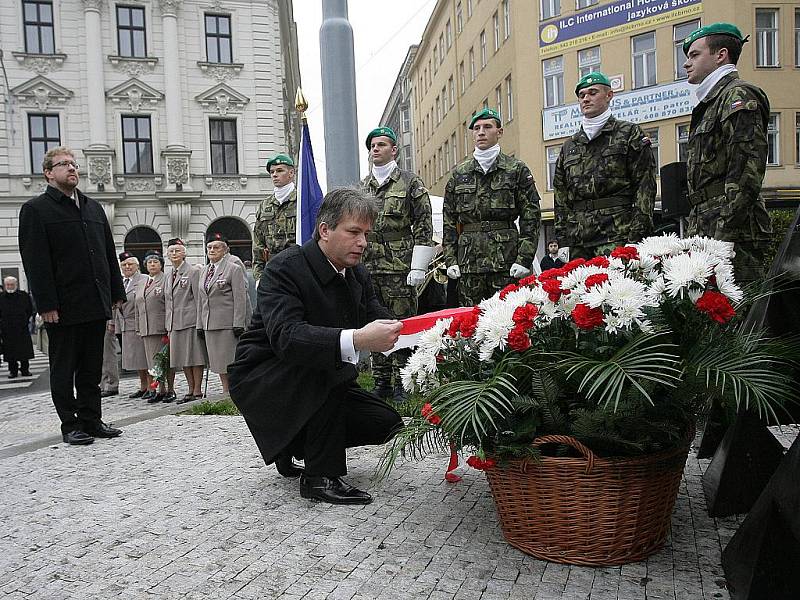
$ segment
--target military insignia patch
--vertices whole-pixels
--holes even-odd
[[[744,101],[740,99],[733,102],[732,103],[730,107],[732,111],[744,105]]]

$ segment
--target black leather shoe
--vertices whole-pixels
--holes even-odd
[[[128,396],[129,399],[133,399],[142,398],[147,392],[147,390],[138,390],[138,391]]]
[[[31,372],[27,371],[22,371],[21,375],[24,377],[31,377],[33,376]]]
[[[176,400],[176,395],[174,391],[173,392],[169,392],[163,397],[162,402],[166,403],[170,403]]]
[[[92,429],[86,428],[87,434],[97,438],[115,438],[122,434],[122,430],[109,426],[101,421],[99,424]]]
[[[13,379],[18,377],[18,374],[16,373],[9,373],[8,378],[9,379]]]
[[[276,457],[275,464],[276,468],[280,475],[284,477],[291,478],[298,477],[303,474],[303,468],[295,464],[291,455],[284,454],[280,454]]]
[[[152,403],[157,403],[162,401],[165,396],[165,394],[157,393],[153,393],[152,396],[147,399],[147,403],[151,404]]]
[[[310,477],[303,474],[300,478],[300,493],[303,498],[322,501],[339,505],[364,505],[372,502],[372,496],[348,484],[338,477]]]
[[[63,433],[62,436],[64,442],[71,445],[86,445],[94,443],[94,437],[80,430],[74,430],[67,433]]]
[[[374,394],[383,399],[390,398],[393,396],[393,392],[392,388],[390,384],[385,382],[376,382],[376,385],[373,391]]]
[[[194,400],[194,395],[190,393],[188,393],[181,398],[176,400],[176,404],[181,404]]]
[[[108,397],[115,396],[119,394],[119,390],[108,390],[104,391],[101,391],[100,396],[103,397]]]

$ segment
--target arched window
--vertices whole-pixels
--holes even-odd
[[[230,249],[230,253],[240,258],[243,262],[248,261],[252,261],[252,238],[250,228],[242,221],[236,218],[230,217],[223,217],[211,223],[206,232],[206,240],[211,233],[221,233],[227,238]]]
[[[150,250],[156,250],[163,255],[162,241],[158,233],[150,227],[146,226],[137,226],[128,231],[125,237],[124,244],[125,251],[129,252],[138,258],[140,262],[140,270],[144,271],[144,257]]]

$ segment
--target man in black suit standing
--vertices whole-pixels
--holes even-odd
[[[79,174],[73,151],[62,146],[47,151],[43,161],[43,173],[49,184],[44,193],[26,202],[19,212],[19,246],[30,289],[48,333],[51,397],[61,421],[62,436],[65,443],[76,445],[91,444],[95,437],[111,438],[122,434],[121,430],[106,425],[101,419],[100,383],[105,327],[113,312],[126,298],[109,223],[101,205],[78,190]]]
[[[403,423],[396,410],[356,385],[358,353],[388,351],[397,341],[402,324],[392,318],[376,298],[368,272],[360,262],[367,244],[366,237],[377,214],[373,197],[361,191],[347,188],[331,190],[326,196],[317,216],[314,238],[303,245],[288,248],[268,262],[259,283],[256,309],[249,329],[239,340],[235,361],[229,368],[231,398],[241,411],[267,465],[275,462],[279,473],[287,477],[300,475],[300,495],[306,498],[337,504],[369,504],[373,497],[340,479],[347,473],[346,448],[387,442]],[[305,459],[304,471],[294,465],[293,457]]]

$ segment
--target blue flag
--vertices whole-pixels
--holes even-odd
[[[299,176],[297,202],[296,240],[299,244],[303,244],[312,238],[317,214],[323,200],[323,194],[318,181],[308,125],[305,121],[302,127],[301,144],[299,162]]]

